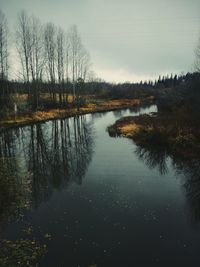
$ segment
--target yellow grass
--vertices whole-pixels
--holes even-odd
[[[129,108],[142,104],[142,101],[138,99],[122,99],[120,100],[102,100],[100,104],[96,104],[92,103],[86,104],[82,107],[81,107],[78,112],[77,108],[65,109],[53,109],[46,111],[38,111],[26,114],[20,114],[16,116],[14,116],[14,115],[9,118],[5,120],[0,122],[0,126],[5,126],[3,127],[9,126],[16,125],[20,124],[21,125],[27,124],[35,122],[39,122],[59,118],[69,117],[80,114],[84,114],[91,113],[100,112],[125,108]],[[124,132],[128,131],[128,126],[123,129]],[[134,130],[134,126],[129,126],[133,130]]]
[[[122,99],[120,100],[110,100],[104,103],[105,106],[112,106],[116,107],[121,106],[137,105],[141,104],[141,100],[137,99]]]
[[[17,102],[23,101],[27,101],[28,97],[28,94],[24,93],[25,94],[19,93],[14,93],[12,94],[11,95],[12,99]],[[48,100],[50,98],[49,93],[41,93],[40,95],[41,99],[46,100]],[[70,103],[73,101],[73,97],[72,94],[65,94],[65,98],[67,98],[68,103]],[[93,95],[86,95],[85,98],[90,99],[95,99],[95,96]],[[56,95],[56,101],[59,102],[59,95],[58,93],[54,95]]]
[[[133,132],[141,126],[138,125],[133,123],[130,123],[126,124],[120,127],[120,129],[119,129],[122,135],[129,135],[133,133]]]

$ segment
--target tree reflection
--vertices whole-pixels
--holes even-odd
[[[125,112],[126,114],[127,109],[124,110],[120,109],[119,110],[115,110],[114,109],[113,114],[116,118],[124,116]]]
[[[187,160],[183,160],[177,159],[174,158],[173,163],[175,167],[177,174],[182,175],[184,175],[185,179],[184,186],[186,193],[187,204],[189,208],[190,214],[190,216],[193,222],[200,222],[200,159]]]
[[[179,156],[171,153],[164,147],[152,147],[148,146],[148,147],[137,146],[136,150],[136,154],[140,160],[144,161],[145,164],[151,169],[157,168],[161,175],[167,174],[168,170],[168,159],[171,158],[171,163],[174,169],[176,174],[183,177],[184,182],[183,187],[185,191],[188,209],[190,214],[190,217],[193,222],[200,223],[200,158],[186,159]]]
[[[151,169],[158,168],[159,171],[162,176],[168,172],[167,161],[168,156],[166,150],[162,148],[146,147],[137,146],[136,150],[135,152],[139,159],[145,162],[146,165]]]
[[[19,168],[19,160],[16,158],[0,158],[0,229],[4,227],[7,223],[11,221],[15,218],[22,218],[27,210],[30,208],[31,203],[30,201],[31,185],[29,177],[25,177]]]
[[[47,200],[55,189],[60,190],[71,183],[81,184],[90,162],[92,158],[94,141],[93,132],[93,125],[87,121],[85,116],[79,116],[69,119],[57,120],[49,122],[45,124],[38,124],[27,127],[20,128],[17,130],[8,130],[0,133],[0,210],[0,221],[9,221],[9,216],[20,217],[12,211],[19,205],[20,200],[19,196],[31,203],[31,207],[38,207],[42,201]],[[26,186],[28,181],[30,194],[27,194]],[[10,203],[16,204],[10,208]]]
[[[15,132],[13,131],[6,131],[2,130],[0,133],[0,158],[13,157],[15,152],[14,148],[15,138]]]
[[[32,126],[31,129],[29,148],[29,171],[31,171],[33,175],[33,197],[36,206],[42,201],[48,198],[54,189],[61,189],[62,187],[67,185],[71,182],[81,183],[92,157],[93,145],[92,125],[88,124],[84,116],[78,116],[80,117],[75,117],[69,120],[60,120],[52,121],[50,127],[39,125]]]

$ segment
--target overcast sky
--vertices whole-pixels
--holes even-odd
[[[33,14],[45,22],[50,21],[66,30],[73,24],[77,24],[83,43],[90,53],[93,65],[92,66],[93,70],[97,73],[97,76],[109,81],[121,82],[126,81],[136,81],[158,77],[159,74],[176,73],[191,71],[194,59],[194,50],[200,34],[200,0],[0,0],[0,7],[7,17],[11,31],[15,28],[18,13],[24,8],[29,14]]]

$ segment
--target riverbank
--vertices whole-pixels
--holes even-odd
[[[164,114],[156,113],[148,115],[144,114],[144,115],[124,117],[118,120],[112,125],[108,127],[108,131],[111,136],[121,136],[125,137],[130,138],[138,145],[145,147],[157,147],[165,149],[169,154],[178,154],[182,157],[187,158],[195,157],[199,155],[200,149],[200,144],[199,140],[200,128],[199,123],[197,123],[197,119],[191,117],[182,111],[178,111],[175,113]]]
[[[0,122],[0,128],[6,128],[26,125],[39,122],[43,122],[56,119],[62,118],[66,118],[78,115],[82,115],[92,113],[104,112],[121,109],[137,107],[137,106],[145,104],[151,104],[155,101],[153,97],[149,97],[144,99],[131,99],[109,100],[103,100],[96,103],[91,103],[81,106],[78,111],[77,108],[59,109],[53,109],[45,111],[38,111],[26,113],[16,114],[18,115],[11,115],[5,119]]]

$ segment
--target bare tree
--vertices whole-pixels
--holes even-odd
[[[27,84],[29,92],[29,102],[35,110],[39,105],[39,84],[42,78],[42,74],[44,62],[43,44],[42,33],[42,26],[39,20],[33,16],[32,17],[28,16],[26,12],[22,11],[18,17],[17,32],[17,48],[22,68],[22,72],[24,80]]]
[[[70,57],[72,77],[73,91],[73,101],[78,100],[79,100],[80,92],[77,92],[77,87],[76,85],[79,80],[84,81],[88,72],[90,64],[90,58],[89,54],[84,47],[81,41],[81,39],[77,29],[76,25],[73,25],[70,29],[68,36],[70,44]],[[80,86],[78,86],[79,88],[80,90]]]
[[[48,23],[43,26],[39,20],[33,16],[29,16],[23,9],[18,17],[16,27],[16,47],[21,66],[20,71],[25,85],[28,92],[28,99],[33,108],[37,109],[40,105],[41,86],[44,79],[48,81],[49,83],[48,87],[51,103],[57,104],[57,95],[58,93],[60,106],[68,102],[68,88],[72,85],[73,102],[79,106],[81,91],[85,85],[83,84],[87,78],[88,71],[90,66],[90,56],[82,44],[80,35],[75,24],[70,29],[68,35],[65,35],[64,31],[60,28],[56,28],[54,24]],[[7,79],[8,73],[8,59],[7,36],[8,29],[5,16],[0,10],[0,79],[2,80]],[[2,86],[1,94],[6,87]]]
[[[8,27],[7,20],[3,12],[0,9],[0,79],[3,80],[7,79],[8,77]]]
[[[68,86],[69,78],[69,70],[70,54],[70,41],[69,36],[67,33],[65,40],[65,47],[66,53],[65,51],[66,59],[66,66],[65,68],[66,72],[66,76],[67,84]]]
[[[33,105],[34,109],[38,108],[39,104],[39,98],[40,90],[39,86],[42,80],[43,68],[44,64],[43,39],[42,32],[43,34],[42,27],[42,26],[40,22],[37,18],[33,17],[31,17],[30,24],[30,40],[31,46],[29,52],[30,72],[32,81],[32,85]]]
[[[59,90],[59,100],[60,104],[63,104],[64,100],[64,92],[65,94],[64,85],[64,79],[65,71],[64,66],[65,56],[64,51],[65,53],[64,43],[65,45],[65,36],[63,31],[60,27],[57,32],[57,44],[56,48],[57,54],[57,71],[58,83],[60,87]]]
[[[8,78],[8,27],[7,20],[3,12],[0,9],[0,104],[1,114],[4,109],[4,108],[8,108],[10,101],[8,86],[7,80]]]
[[[37,109],[39,107],[40,91],[40,86],[42,79],[43,68],[44,64],[43,40],[42,31],[42,26],[39,20],[33,16],[31,17],[30,18],[30,47],[28,51],[28,57],[30,73],[30,78],[32,83],[31,86],[31,102],[33,109]]]
[[[78,78],[82,78],[85,81],[87,77],[88,72],[90,67],[90,56],[87,50],[82,46],[79,53],[78,66]]]
[[[31,40],[30,35],[31,27],[30,19],[27,14],[24,10],[19,14],[18,18],[17,29],[16,33],[17,41],[17,50],[19,55],[22,68],[22,74],[25,82],[29,83],[30,79],[30,62],[31,44]],[[29,95],[30,93],[30,87],[29,89]]]
[[[69,89],[70,73],[69,75],[70,69],[69,71],[70,59],[70,42],[68,34],[66,34],[65,37],[65,58],[66,56],[65,61],[65,70],[66,74],[65,78],[66,77],[65,98],[66,102],[68,102]]]
[[[44,32],[44,37],[45,57],[47,73],[47,76],[50,82],[50,91],[51,101],[56,101],[55,87],[56,75],[55,69],[56,65],[56,29],[53,23],[48,23],[45,25]]]
[[[81,40],[79,35],[77,29],[76,25],[74,25],[70,28],[69,32],[69,36],[70,48],[70,56],[72,77],[73,93],[72,91],[73,97],[73,101],[75,101],[76,95],[76,81],[78,77],[77,76],[77,71],[78,53],[79,49],[81,45]]]
[[[42,79],[42,77],[44,62],[43,41],[42,37],[43,29],[41,24],[39,20],[33,16],[31,19],[31,25],[30,38],[31,42],[30,57],[30,69],[31,73],[32,81],[38,81]]]

